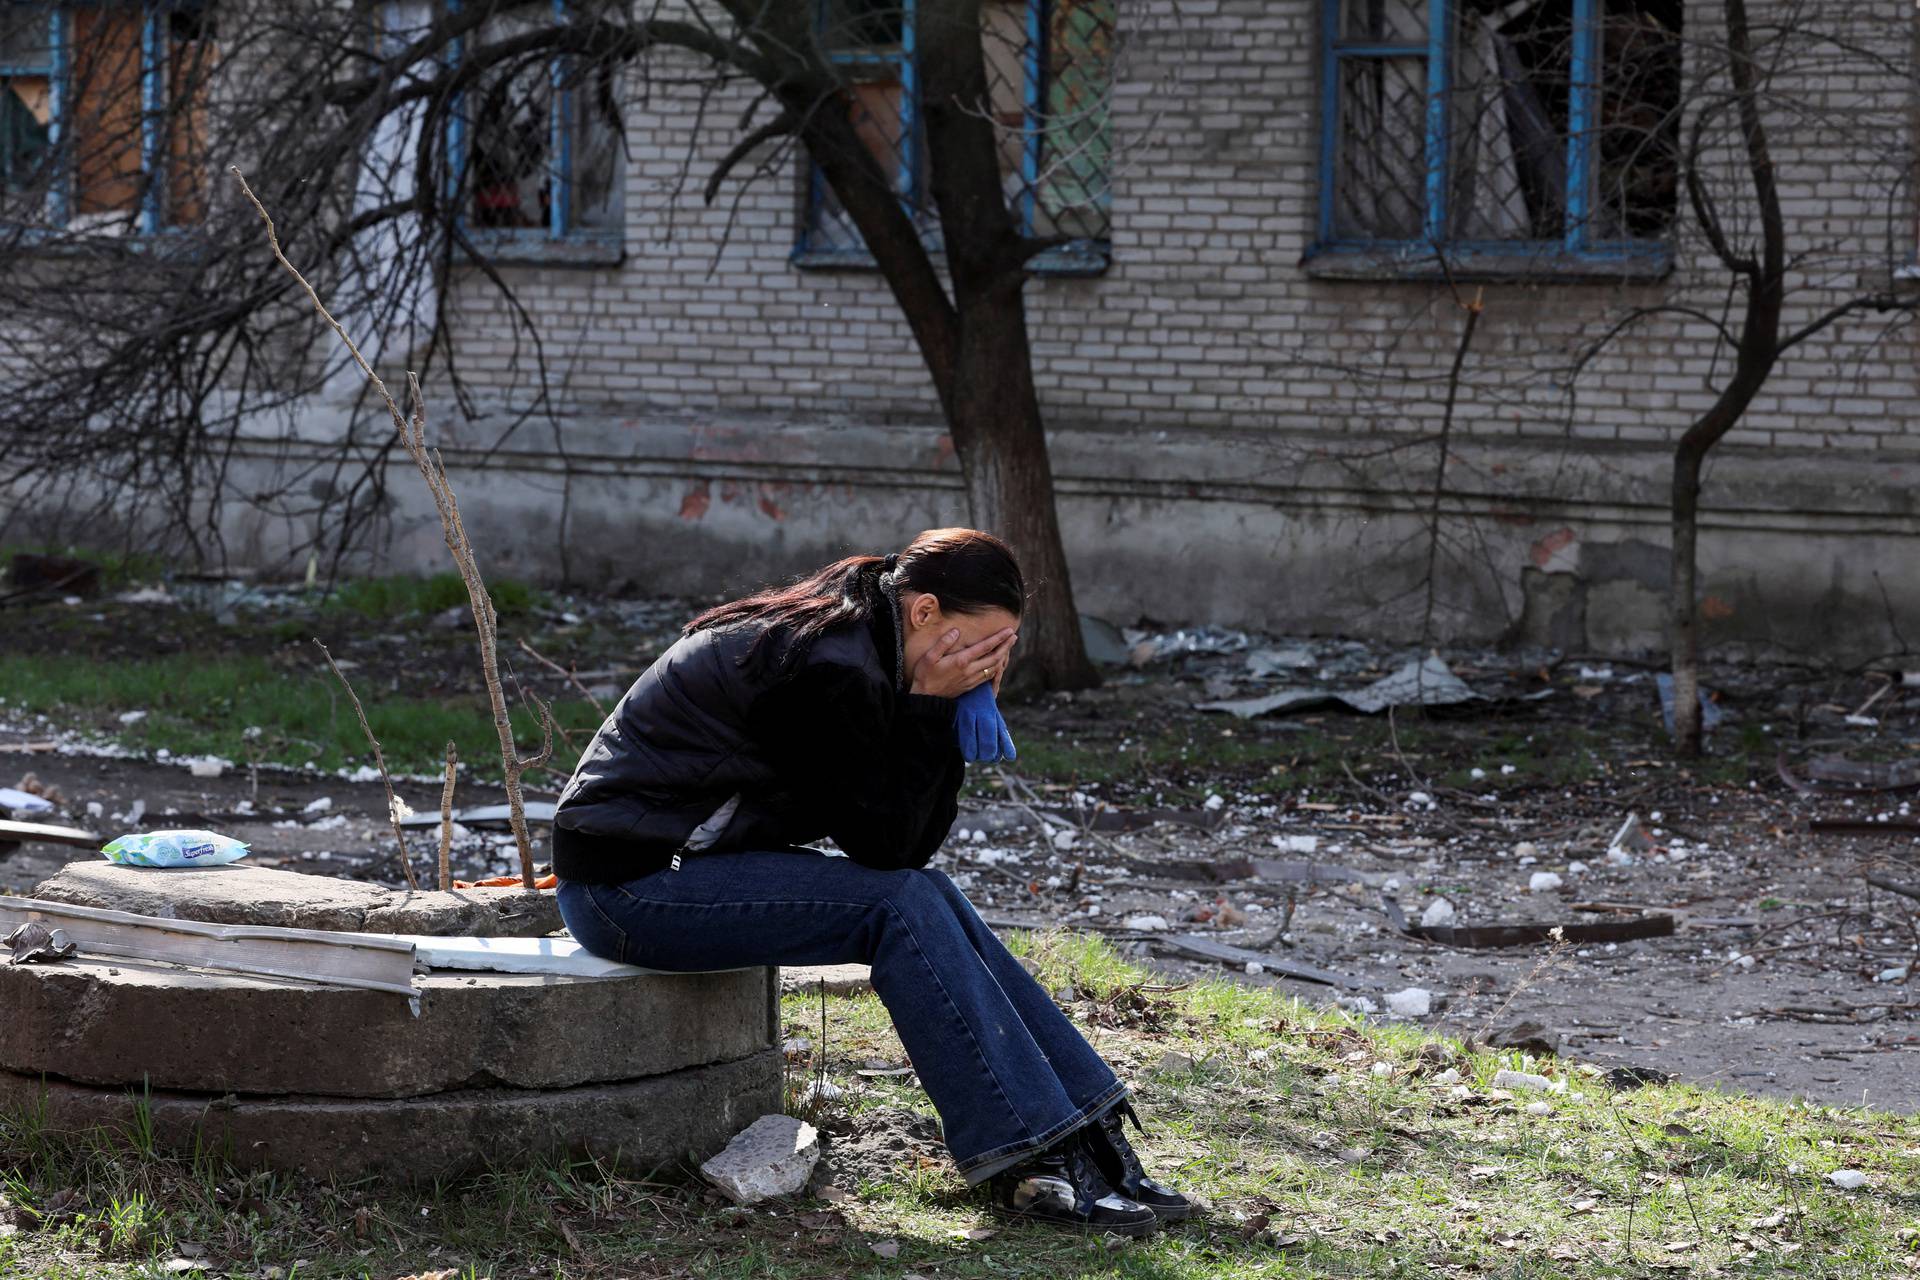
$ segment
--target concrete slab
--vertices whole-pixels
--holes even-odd
[[[138,1103],[148,1106],[157,1143],[168,1150],[220,1152],[243,1168],[271,1168],[345,1179],[371,1175],[405,1183],[456,1176],[480,1168],[548,1157],[598,1156],[633,1172],[706,1159],[756,1118],[781,1107],[782,1065],[778,1052],[766,1050],[741,1059],[618,1084],[555,1090],[470,1089],[399,1101],[302,1098],[242,1099],[218,1094],[98,1088],[0,1071],[0,1108],[15,1113],[36,1110],[54,1132],[126,1131]]]
[[[146,1079],[159,1088],[241,1095],[298,1094],[369,1098],[417,1097],[454,1089],[501,1085],[543,1090],[638,1078],[741,1057],[772,1046],[770,970],[592,979],[528,975],[435,972],[417,979],[423,1013],[413,1018],[404,1000],[383,992],[297,984],[140,961],[85,957],[50,965],[0,966],[0,1070],[118,1088]]]
[[[872,991],[871,968],[865,965],[850,964],[844,965],[783,967],[779,970],[782,994],[807,993],[818,993],[821,983],[825,981],[827,994],[841,996],[862,994]]]
[[[393,890],[379,885],[236,863],[221,867],[158,869],[127,867],[102,861],[72,863],[34,888],[33,896],[53,901],[177,919],[332,930],[446,936],[541,937],[563,928],[553,893],[528,894],[516,889],[488,888],[446,892]]]

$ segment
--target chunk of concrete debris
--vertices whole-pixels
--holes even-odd
[[[1564,1081],[1555,1080],[1542,1075],[1502,1068],[1493,1078],[1492,1085],[1495,1089],[1526,1090],[1541,1092],[1564,1093],[1567,1087]]]
[[[748,1205],[773,1197],[793,1195],[805,1187],[821,1154],[818,1131],[811,1124],[787,1115],[765,1115],[755,1121],[733,1139],[724,1150],[700,1166],[700,1173],[737,1204]]]
[[[1445,899],[1439,898],[1430,903],[1421,915],[1421,923],[1423,927],[1434,927],[1452,924],[1456,916],[1456,911],[1452,903]]]
[[[1192,1071],[1196,1062],[1189,1054],[1176,1050],[1166,1050],[1154,1069],[1161,1074],[1170,1074]]]
[[[1126,917],[1123,923],[1127,929],[1143,931],[1167,931],[1171,926],[1165,917],[1157,914],[1137,914]]]
[[[1518,1049],[1541,1057],[1557,1056],[1561,1042],[1561,1036],[1537,1022],[1529,1020],[1519,1020],[1494,1029],[1488,1037],[1487,1043],[1493,1047]]]
[[[1550,1103],[1543,1101],[1535,1101],[1528,1104],[1524,1109],[1525,1113],[1531,1116],[1542,1117],[1552,1114],[1553,1109]]]
[[[813,1079],[802,1091],[798,1099],[800,1106],[816,1106],[823,1103],[839,1100],[845,1096],[847,1090],[829,1080]]]
[[[1857,1190],[1867,1185],[1868,1179],[1863,1172],[1851,1169],[1843,1169],[1831,1172],[1826,1176],[1829,1183],[1842,1190]]]
[[[1637,813],[1630,813],[1608,843],[1609,861],[1613,861],[1612,855],[1617,853],[1631,856],[1649,852],[1654,848],[1654,843],[1642,826]]]
[[[1529,891],[1535,893],[1549,892],[1560,889],[1564,883],[1563,878],[1558,874],[1551,872],[1534,872],[1529,880]]]
[[[1432,1010],[1432,992],[1422,987],[1409,987],[1389,994],[1385,998],[1388,1011],[1398,1017],[1409,1018],[1426,1017]]]

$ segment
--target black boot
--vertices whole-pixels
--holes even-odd
[[[1100,1172],[1090,1139],[1092,1126],[1086,1126],[1046,1150],[994,1175],[989,1181],[991,1208],[996,1215],[1013,1220],[1040,1222],[1128,1236],[1149,1236],[1160,1221],[1154,1210],[1115,1193]]]
[[[1143,1128],[1130,1103],[1123,1101],[1088,1128],[1090,1143],[1103,1177],[1121,1196],[1146,1206],[1163,1222],[1186,1219],[1194,1213],[1192,1201],[1147,1177],[1140,1160],[1124,1136],[1124,1119],[1131,1119],[1137,1131]]]

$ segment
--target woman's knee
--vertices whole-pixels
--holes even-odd
[[[903,914],[913,918],[951,914],[950,895],[959,891],[944,874],[938,871],[921,869],[891,873],[895,878],[887,893],[887,901]]]

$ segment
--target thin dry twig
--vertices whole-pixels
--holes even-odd
[[[572,667],[563,668],[537,651],[523,638],[518,642],[521,650],[545,667],[564,678],[595,708],[596,712],[604,719],[608,714],[606,707],[581,681]]]
[[[413,871],[403,831],[400,825],[400,807],[384,759],[382,747],[372,731],[360,699],[323,642],[316,638],[314,642],[324,656],[329,667],[344,689],[352,705],[366,738],[373,750],[376,767],[381,777],[386,797],[387,814],[397,843],[400,864],[410,889],[418,890],[419,886]]]
[[[426,448],[424,397],[416,374],[408,373],[410,412],[404,415],[383,380],[371,367],[350,335],[324,304],[310,282],[284,255],[273,219],[248,184],[238,165],[228,167],[262,220],[273,257],[302,287],[321,318],[333,329],[387,407],[399,439],[427,483],[442,524],[444,537],[467,591],[474,619],[483,675],[500,744],[510,823],[517,844],[523,885],[532,893],[535,880],[530,833],[526,824],[521,780],[522,764],[514,740],[497,661],[497,615],[462,520],[450,479],[438,451]]]
[[[455,791],[457,762],[457,748],[454,740],[449,740],[446,749],[445,773],[441,803],[441,818],[438,857],[439,888],[443,891],[450,891],[452,887],[450,853],[453,819],[453,799]]]

